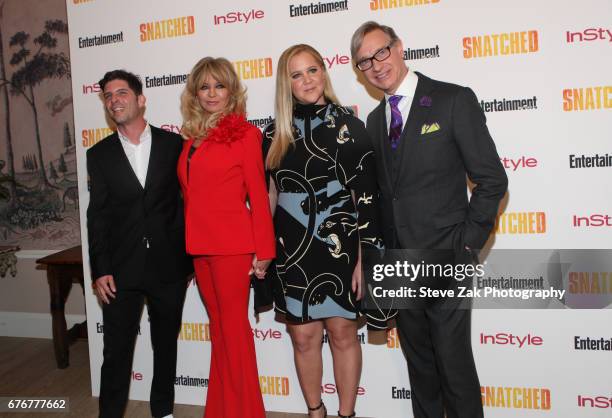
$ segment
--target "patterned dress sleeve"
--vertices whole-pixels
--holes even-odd
[[[274,303],[274,298],[273,277],[276,273],[276,263],[273,261],[270,265],[263,281],[254,277],[256,276],[251,276],[251,285],[253,289],[254,299],[253,306],[255,315],[265,311]],[[265,163],[267,155],[271,146],[272,137],[274,133],[274,123],[272,122],[265,127],[262,133],[262,156],[265,173],[266,186],[266,190],[269,190],[270,181],[272,181],[271,176],[271,172],[265,167]]]
[[[363,123],[358,119],[352,116],[348,116],[338,125],[338,156],[336,164],[336,170],[339,181],[354,193],[358,218],[360,241],[363,248],[382,248],[382,236],[380,232],[378,209],[378,190],[373,146]]]
[[[337,172],[339,180],[354,192],[358,219],[360,239],[362,250],[381,250],[383,246],[378,209],[379,191],[377,182],[374,150],[369,136],[363,123],[355,117],[349,116],[340,123],[337,140],[339,144],[337,164]],[[375,330],[386,329],[390,327],[389,321],[397,315],[397,310],[375,306],[361,306],[361,313],[366,316],[368,329]],[[364,290],[366,294],[365,299],[372,301],[376,299],[369,295],[371,291],[366,284]]]
[[[264,127],[262,134],[262,153],[264,165],[265,172],[266,186],[269,189],[271,178],[271,172],[266,166],[265,162],[269,151],[272,144],[272,139],[274,134],[275,126],[273,121]]]

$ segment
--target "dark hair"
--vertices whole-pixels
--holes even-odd
[[[104,91],[105,85],[109,82],[115,80],[122,80],[126,81],[129,87],[137,96],[142,95],[143,90],[143,86],[140,78],[136,75],[130,72],[123,70],[114,70],[106,73],[103,78],[99,82],[100,90]]]

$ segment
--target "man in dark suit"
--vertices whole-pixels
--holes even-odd
[[[403,60],[403,44],[392,28],[367,21],[354,34],[351,43],[352,58],[369,83],[384,93],[384,100],[368,115],[367,128],[375,146],[385,244],[387,248],[408,249],[453,249],[454,262],[471,261],[486,242],[494,224],[499,204],[507,189],[507,178],[475,95],[469,88],[433,80],[421,74],[410,71]],[[398,329],[401,343],[407,358],[410,381],[413,392],[413,409],[415,418],[455,417],[476,418],[483,416],[479,383],[472,352],[470,337],[471,310],[458,308],[459,301],[438,300],[422,309],[402,309],[398,315]],[[468,201],[466,175],[475,185]]]
[[[90,198],[87,216],[90,264],[94,290],[102,302],[104,329],[104,345],[100,387],[100,417],[122,417],[127,403],[134,347],[145,297],[147,303],[154,360],[150,404],[153,417],[171,417],[174,401],[174,384],[176,371],[177,341],[186,289],[186,279],[194,267],[185,252],[183,207],[176,170],[178,158],[182,148],[182,138],[178,135],[150,126],[144,118],[145,101],[140,80],[134,74],[121,70],[107,72],[99,83],[107,113],[117,126],[117,132],[102,140],[87,152]]]

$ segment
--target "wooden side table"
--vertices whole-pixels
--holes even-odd
[[[35,261],[46,266],[50,295],[50,307],[52,318],[52,328],[55,354],[58,368],[62,369],[69,366],[69,345],[79,338],[87,338],[87,332],[86,321],[80,324],[75,324],[69,331],[67,328],[64,309],[67,298],[73,283],[79,283],[84,292],[84,281],[81,245],[49,255]]]

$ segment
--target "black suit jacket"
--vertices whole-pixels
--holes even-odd
[[[386,245],[391,248],[398,239],[401,248],[425,249],[440,248],[460,250],[466,245],[477,250],[483,247],[494,225],[499,203],[507,190],[507,177],[487,127],[485,117],[472,90],[457,85],[436,81],[417,73],[419,79],[409,115],[402,133],[398,149],[392,150],[389,144],[384,99],[368,116],[367,129],[373,141],[377,157],[377,172],[381,194],[381,207]],[[430,133],[422,133],[423,125],[439,124],[439,129]],[[468,202],[466,173],[475,186]]]
[[[185,254],[184,213],[177,174],[177,161],[182,148],[182,138],[178,135],[151,126],[151,149],[148,169],[144,189],[140,184],[126,156],[117,133],[112,134],[87,151],[87,166],[89,178],[90,199],[87,214],[89,251],[92,279],[109,274],[114,276],[115,284],[120,288],[128,288],[141,285],[145,281],[174,282],[185,279],[193,269],[191,259]]]

